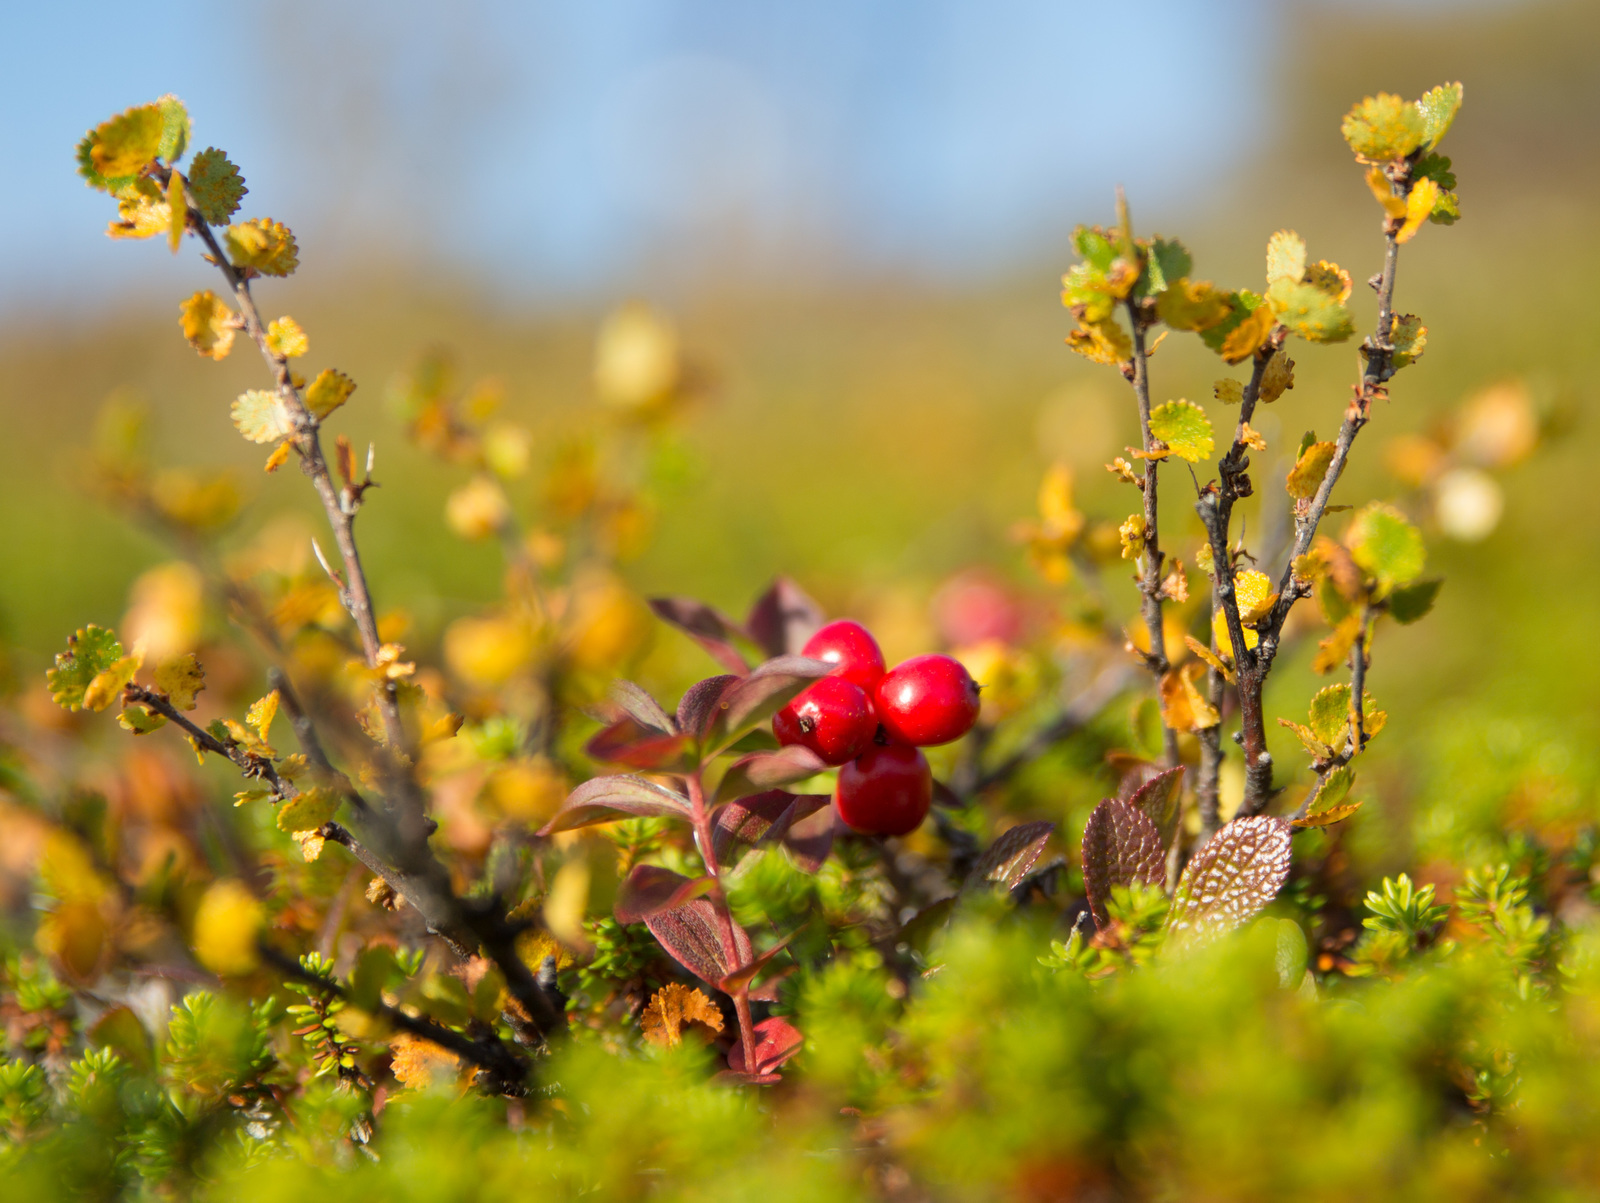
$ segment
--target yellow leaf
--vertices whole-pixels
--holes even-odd
[[[721,1012],[703,992],[677,983],[671,983],[659,990],[649,1001],[640,1019],[645,1040],[660,1046],[673,1047],[681,1043],[684,1026],[697,1023],[714,1034],[722,1031],[723,1023]]]
[[[287,461],[291,452],[292,444],[291,440],[285,440],[278,445],[269,456],[264,466],[264,472],[273,473]]]
[[[196,351],[215,360],[221,360],[229,353],[236,331],[235,316],[232,310],[209,289],[194,294],[180,306],[180,322],[185,338]]]
[[[1263,403],[1272,403],[1281,397],[1284,392],[1294,387],[1294,362],[1282,349],[1273,354],[1263,371],[1258,392],[1258,400]]]
[[[276,825],[280,830],[293,834],[304,832],[314,832],[332,819],[339,805],[339,799],[331,790],[321,787],[314,787],[301,792],[280,804],[276,813]]]
[[[1290,230],[1279,230],[1268,239],[1266,277],[1269,285],[1282,280],[1291,283],[1300,283],[1306,272],[1306,245],[1299,235]]]
[[[251,705],[246,716],[246,724],[255,729],[262,743],[267,743],[269,730],[279,708],[280,696],[278,690],[273,690]]]
[[[121,695],[122,691],[133,679],[142,664],[145,654],[142,647],[136,647],[132,653],[119,659],[92,679],[86,689],[83,704],[84,708],[96,711],[104,710]]]
[[[1160,684],[1161,711],[1164,724],[1175,731],[1196,731],[1216,726],[1221,721],[1218,712],[1211,704],[1200,687],[1206,671],[1205,665],[1191,661],[1180,669],[1170,670],[1163,675]]]
[[[1391,362],[1397,368],[1412,364],[1422,356],[1426,343],[1427,329],[1416,315],[1393,315],[1390,338],[1393,350]]]
[[[267,343],[273,353],[288,358],[303,356],[308,350],[308,339],[304,331],[292,317],[286,315],[269,323],[267,334]]]
[[[233,404],[231,414],[234,423],[244,437],[255,443],[279,442],[295,434],[293,419],[281,396],[275,391],[252,389],[240,395]]]
[[[1212,669],[1220,673],[1228,683],[1233,683],[1235,679],[1232,670],[1210,649],[1190,635],[1185,634],[1184,638],[1186,644],[1192,652]]]
[[[1419,147],[1427,136],[1427,125],[1423,114],[1417,105],[1392,94],[1381,93],[1376,97],[1363,98],[1343,119],[1341,132],[1360,161],[1378,163],[1404,158]]]
[[[1127,460],[1120,456],[1116,456],[1111,463],[1104,465],[1106,470],[1125,483],[1136,484],[1138,479],[1135,474],[1132,466]]]
[[[1360,630],[1361,622],[1359,614],[1351,613],[1338,622],[1330,635],[1321,641],[1312,665],[1314,671],[1320,675],[1325,675],[1345,664]]]
[[[139,175],[160,153],[165,123],[164,115],[159,102],[131,108],[99,126],[91,135],[93,140],[88,149],[88,156],[96,172],[107,181]]]
[[[148,179],[144,179],[118,193],[118,219],[108,225],[107,234],[113,238],[145,239],[168,233],[171,225],[171,209],[154,183]]]
[[[168,238],[171,251],[176,254],[180,247],[182,237],[187,227],[188,208],[185,196],[184,182],[181,174],[175,170],[170,173],[166,199],[169,210]]]
[[[230,225],[223,235],[229,256],[236,267],[249,268],[268,276],[288,276],[298,267],[296,242],[289,228],[266,217]]]
[[[322,419],[344,404],[355,389],[355,383],[350,377],[332,369],[323,369],[305,390],[305,405],[317,418]]]
[[[502,488],[494,478],[486,475],[478,475],[447,498],[445,512],[447,523],[456,534],[467,540],[479,540],[499,532],[511,518],[510,504]]]
[[[1213,431],[1209,420],[1201,407],[1182,399],[1157,406],[1150,414],[1150,430],[1152,435],[1166,444],[1171,453],[1189,462],[1199,462],[1211,454],[1214,444]]]
[[[1200,544],[1195,556],[1195,562],[1208,578],[1215,580],[1215,569],[1214,554],[1209,542]]]
[[[1390,181],[1381,167],[1374,166],[1366,173],[1365,178],[1370,190],[1383,208],[1387,217],[1396,219],[1404,217],[1407,211],[1406,199],[1396,194]]]
[[[1343,305],[1351,295],[1353,284],[1350,274],[1335,263],[1321,259],[1315,265],[1307,266],[1302,281],[1334,298]]]
[[[1067,345],[1075,352],[1098,364],[1115,366],[1132,359],[1133,351],[1131,339],[1112,318],[1100,323],[1082,324],[1066,337]]]
[[[1119,528],[1123,559],[1133,559],[1142,555],[1145,547],[1146,520],[1142,512],[1131,515]]]
[[[1288,475],[1285,487],[1291,496],[1298,499],[1307,499],[1315,496],[1333,459],[1337,446],[1334,441],[1312,443],[1301,452],[1294,467]]]
[[[543,904],[543,917],[547,928],[558,940],[570,946],[582,948],[589,944],[582,928],[582,921],[587,910],[591,874],[588,862],[580,857],[568,861],[557,870]]]
[[[1348,818],[1362,808],[1364,801],[1355,801],[1341,804],[1318,810],[1301,818],[1292,820],[1293,826],[1303,828],[1320,828],[1334,825]]]
[[[1236,364],[1250,358],[1267,340],[1275,323],[1275,317],[1271,305],[1264,301],[1245,318],[1221,343],[1221,356],[1228,364]]]
[[[1268,446],[1264,437],[1246,422],[1242,427],[1240,434],[1240,441],[1248,448],[1259,451],[1266,451]]]
[[[292,836],[299,845],[303,860],[308,863],[316,862],[325,844],[325,838],[316,830],[293,832]]]
[[[1157,296],[1157,316],[1173,330],[1198,331],[1208,329],[1222,322],[1229,316],[1231,309],[1228,292],[1215,288],[1209,280],[1195,282],[1183,277],[1173,282]]]
[[[427,1090],[436,1080],[451,1081],[458,1075],[460,1063],[457,1056],[421,1038],[403,1033],[395,1036],[390,1042],[391,1056],[391,1072],[404,1088],[414,1090]]]
[[[1241,404],[1243,396],[1243,383],[1230,378],[1215,380],[1213,391],[1215,399],[1226,404]]]
[[[1414,182],[1406,199],[1404,224],[1396,234],[1397,243],[1408,242],[1432,212],[1441,191],[1436,181],[1430,178],[1423,178]]]
[[[1243,625],[1246,648],[1254,648],[1259,641],[1259,635],[1250,627],[1268,615],[1276,602],[1278,595],[1271,593],[1271,583],[1266,574],[1252,569],[1239,569],[1235,574],[1235,602]],[[1225,609],[1219,606],[1214,613],[1213,628],[1217,645],[1223,654],[1237,658],[1229,637]]]
[[[205,688],[203,668],[194,653],[188,653],[164,662],[157,667],[154,680],[156,688],[166,693],[173,706],[181,710],[193,710],[197,704],[197,695]]]
[[[1189,595],[1188,582],[1181,560],[1173,559],[1171,573],[1162,581],[1161,594],[1169,600],[1180,603],[1187,601]]]
[[[256,939],[265,915],[262,905],[240,881],[228,879],[213,884],[202,897],[196,912],[192,932],[192,943],[197,959],[207,968],[222,975],[239,975],[251,972],[259,963]]]
[[[1041,483],[1037,499],[1038,507],[1046,530],[1053,535],[1069,539],[1076,536],[1086,522],[1084,516],[1074,505],[1072,472],[1065,464],[1055,463],[1047,472]]]
[[[137,578],[130,592],[130,605],[121,627],[131,644],[143,646],[151,659],[159,663],[198,646],[204,615],[204,579],[198,570],[183,560],[152,567]]]

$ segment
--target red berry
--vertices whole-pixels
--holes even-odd
[[[844,677],[829,676],[815,682],[774,715],[773,731],[781,745],[801,745],[811,750],[827,765],[839,766],[856,757],[870,744],[878,725],[870,698],[862,688]]]
[[[820,628],[804,646],[801,654],[837,665],[832,674],[854,682],[870,695],[886,671],[884,656],[874,638],[864,626],[851,620],[837,620]]]
[[[875,745],[840,769],[835,797],[838,816],[852,829],[866,834],[904,835],[918,827],[928,813],[932,798],[932,776],[926,757],[916,748],[899,743],[885,746]]]
[[[930,654],[913,657],[886,674],[878,684],[875,700],[878,717],[892,740],[921,747],[950,743],[970,730],[977,718],[980,705],[979,688],[962,664],[948,655]]]

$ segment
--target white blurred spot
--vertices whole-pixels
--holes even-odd
[[[1500,485],[1486,473],[1477,468],[1461,467],[1445,473],[1436,483],[1435,510],[1440,527],[1449,536],[1462,542],[1475,542],[1486,538],[1498,525],[1504,509],[1504,497]]]

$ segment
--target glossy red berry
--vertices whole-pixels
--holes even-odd
[[[919,826],[928,813],[932,798],[932,777],[927,759],[918,749],[900,743],[885,746],[873,745],[864,754],[840,768],[834,802],[840,819],[854,830],[867,834],[905,835]]]
[[[887,669],[882,652],[870,632],[862,625],[851,620],[837,620],[820,628],[804,646],[801,654],[837,665],[833,674],[853,682],[870,695]]]
[[[811,750],[828,766],[842,765],[861,754],[869,745],[877,729],[877,719],[869,696],[861,687],[846,678],[830,676],[817,681],[774,715],[773,732],[782,746],[801,745]]]
[[[979,688],[962,663],[947,655],[930,654],[913,657],[888,672],[878,684],[875,699],[878,719],[894,741],[921,747],[948,743],[963,736],[975,723],[980,708]]]

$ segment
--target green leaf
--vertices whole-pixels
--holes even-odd
[[[1145,276],[1141,284],[1141,295],[1151,295],[1163,293],[1177,280],[1187,277],[1192,267],[1192,259],[1186,247],[1180,241],[1155,238],[1149,247]]]
[[[111,668],[123,658],[123,648],[112,630],[91,624],[69,637],[67,650],[56,655],[54,668],[47,671],[47,681],[53,701],[72,712],[83,708],[86,692],[91,682],[101,673]]]
[[[1435,148],[1451,126],[1462,104],[1464,93],[1463,85],[1458,82],[1435,87],[1421,97],[1415,106],[1422,116],[1424,128],[1424,143],[1430,151]]]
[[[330,790],[320,787],[313,787],[282,803],[277,810],[276,823],[280,830],[290,833],[316,830],[333,818],[339,804],[339,798]]]
[[[1341,133],[1358,158],[1376,164],[1403,158],[1419,147],[1427,136],[1428,127],[1426,119],[1418,106],[1392,94],[1381,93],[1376,97],[1367,97],[1353,107],[1341,123]]]
[[[188,175],[188,190],[191,201],[208,223],[215,226],[225,225],[233,213],[237,211],[243,197],[248,191],[238,169],[221,150],[212,147],[198,153],[191,163]]]
[[[1394,588],[1388,598],[1388,611],[1401,625],[1409,625],[1418,621],[1431,612],[1443,582],[1441,578],[1433,578]]]
[[[119,725],[136,735],[146,734],[165,725],[168,721],[166,717],[139,704],[134,704],[124,708],[118,716]]]
[[[1412,180],[1432,179],[1443,192],[1453,192],[1457,186],[1457,179],[1452,170],[1452,161],[1449,157],[1436,154],[1428,154],[1419,160],[1412,170]]]
[[[288,227],[265,217],[231,225],[223,236],[229,256],[236,267],[253,269],[264,276],[288,276],[298,266],[296,241]]]
[[[186,150],[191,130],[190,120],[185,106],[175,95],[167,94],[155,102],[162,119],[157,155],[169,165],[181,158]]]
[[[1199,462],[1211,454],[1214,444],[1212,426],[1204,411],[1198,406],[1185,400],[1177,400],[1160,405],[1150,413],[1150,428],[1153,436],[1167,444],[1171,453],[1190,462]]]
[[[1347,308],[1334,296],[1312,284],[1280,280],[1268,289],[1268,298],[1274,307],[1278,321],[1294,333],[1310,341],[1320,343],[1335,343],[1345,341],[1354,333],[1353,320]]]
[[[1288,875],[1291,855],[1290,825],[1282,819],[1266,816],[1254,816],[1229,822],[1192,856],[1175,891],[1167,929],[1174,936],[1206,937],[1220,934],[1248,922],[1277,895]]]
[[[1231,311],[1221,321],[1209,326],[1200,332],[1201,340],[1212,350],[1220,354],[1225,340],[1262,304],[1262,297],[1248,290],[1240,290],[1227,296]]]
[[[1314,735],[1325,744],[1335,747],[1343,741],[1348,726],[1351,688],[1348,684],[1336,684],[1321,689],[1312,699],[1309,710],[1309,725]]]
[[[1428,217],[1429,222],[1448,226],[1455,223],[1460,217],[1459,198],[1455,192],[1442,192],[1436,200]]]
[[[1390,342],[1393,349],[1391,360],[1393,366],[1397,368],[1410,365],[1420,358],[1426,345],[1427,329],[1415,315],[1393,315],[1390,337]]]
[[[1408,584],[1419,576],[1425,564],[1426,551],[1421,532],[1391,505],[1374,502],[1358,510],[1346,534],[1345,541],[1358,565],[1377,580],[1381,591],[1386,593],[1395,586]]]
[[[232,405],[231,414],[234,423],[244,437],[255,443],[277,442],[294,434],[293,419],[279,394],[275,391],[251,389],[240,395]]]
[[[305,390],[305,403],[308,409],[320,419],[325,417],[344,404],[356,387],[355,382],[348,376],[332,369],[323,369]]]

